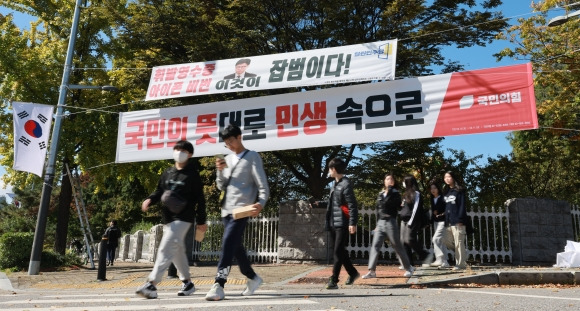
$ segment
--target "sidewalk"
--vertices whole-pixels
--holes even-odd
[[[567,269],[544,267],[480,266],[471,266],[461,272],[448,269],[426,268],[418,267],[411,278],[402,277],[404,272],[394,265],[379,265],[376,270],[377,278],[369,279],[358,279],[353,286],[381,286],[396,287],[441,286],[457,284],[491,285],[519,285],[562,284],[580,286],[580,269],[573,268]],[[42,272],[38,275],[29,276],[26,272],[0,273],[0,290],[16,291],[29,289],[42,290],[91,289],[134,289],[142,284],[153,267],[151,263],[116,262],[114,266],[107,268],[105,281],[97,281],[98,269],[91,270],[84,267],[64,271]],[[264,287],[303,286],[324,287],[333,268],[329,265],[273,264],[254,264],[254,269],[264,280]],[[214,265],[190,267],[192,278],[198,288],[209,288],[214,281],[216,270]],[[246,280],[237,267],[232,265],[232,270],[226,286],[245,287]],[[169,279],[165,277],[158,288],[180,288],[181,282],[177,279]],[[366,265],[355,265],[361,275],[367,272]],[[341,288],[347,276],[343,268],[340,278]]]

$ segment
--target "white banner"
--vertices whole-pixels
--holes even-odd
[[[348,83],[375,80],[394,80],[396,59],[397,39],[377,42],[322,49],[213,61],[162,66],[153,68],[147,93],[146,100],[157,100],[171,98],[212,94],[261,90],[315,85]]]
[[[433,137],[538,128],[531,64],[520,65],[408,79],[262,97],[195,105],[121,113],[118,132],[116,162],[129,162],[168,159],[172,158],[172,146],[182,138],[191,141],[195,148],[194,157],[209,156],[228,152],[217,133],[231,122],[242,127],[244,144],[247,148],[258,151],[279,150]]]
[[[12,102],[13,112],[14,138],[14,160],[13,169],[32,173],[42,177],[50,132],[52,122],[53,106],[30,103],[16,102]]]

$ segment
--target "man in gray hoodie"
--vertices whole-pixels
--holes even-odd
[[[227,148],[234,152],[224,158],[216,158],[216,166],[217,170],[216,179],[217,188],[223,191],[224,196],[221,203],[221,214],[224,227],[221,252],[214,284],[204,299],[212,301],[223,300],[225,296],[224,287],[231,268],[231,262],[235,256],[242,274],[248,278],[247,286],[241,295],[248,296],[253,294],[263,281],[253,270],[243,245],[243,235],[248,221],[247,217],[235,220],[232,215],[235,208],[250,206],[254,208],[250,216],[257,216],[265,205],[269,195],[269,188],[261,157],[257,152],[246,149],[242,143],[242,135],[241,130],[238,126],[229,124],[220,134]]]

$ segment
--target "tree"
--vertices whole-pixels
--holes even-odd
[[[499,5],[502,1],[486,1],[479,10],[474,1],[436,1],[428,5],[423,1],[297,1],[293,0],[277,1],[266,0],[220,1],[210,4],[205,1],[167,1],[161,2],[142,0],[129,3],[123,11],[112,12],[118,35],[113,41],[116,50],[124,52],[113,59],[117,67],[140,68],[171,64],[314,49],[382,40],[386,38],[400,38],[397,67],[397,76],[414,76],[432,73],[431,65],[445,65],[445,58],[440,52],[444,46],[455,45],[459,48],[487,44],[506,24],[500,12],[489,11]],[[303,195],[321,196],[327,183],[325,163],[337,155],[350,156],[359,148],[365,150],[365,146],[338,146],[276,152],[272,153],[287,170],[293,173],[296,182],[305,184],[308,188],[300,190]],[[143,97],[149,78],[145,71],[135,72],[120,70],[114,73],[121,85],[136,89],[132,95]],[[274,94],[296,90],[291,89],[213,96],[200,96],[167,102],[165,106],[192,104],[241,97]],[[460,70],[462,66],[450,60],[446,69]],[[139,109],[144,103],[130,105],[128,109]]]
[[[161,171],[167,166],[166,161],[154,161],[143,163],[111,164],[115,159],[116,131],[119,112],[204,103],[219,100],[293,92],[297,89],[285,89],[235,94],[190,97],[158,102],[142,102],[152,67],[162,65],[331,47],[400,38],[396,76],[405,77],[432,74],[431,65],[443,65],[445,71],[462,69],[461,65],[445,58],[441,51],[444,46],[466,47],[487,44],[506,24],[501,13],[493,11],[502,1],[490,0],[478,6],[473,0],[427,1],[366,0],[360,1],[249,0],[233,1],[164,1],[152,0],[122,1],[103,0],[92,3],[82,11],[71,84],[104,85],[111,81],[124,92],[116,95],[82,90],[68,91],[67,117],[63,122],[59,149],[57,173],[62,171],[62,163],[67,159],[82,172],[87,172],[96,194],[104,192],[113,175],[122,186],[139,184],[146,194],[152,190]],[[49,104],[55,104],[74,4],[72,0],[55,5],[19,0],[0,0],[2,5],[39,18],[30,31],[21,31],[12,24],[9,17],[2,17],[0,36],[0,49],[13,48],[0,54],[0,95],[2,99],[0,149],[2,165],[11,167],[12,155],[11,116],[6,109],[9,99]],[[351,145],[264,153],[264,160],[279,165],[268,169],[269,176],[283,178],[284,182],[272,180],[273,194],[282,198],[289,192],[298,198],[313,195],[321,197],[328,182],[326,162],[338,155],[355,164],[357,153],[367,150],[366,145]],[[8,169],[4,180],[16,186],[40,181],[35,177]],[[200,159],[203,177],[212,182],[207,188],[212,200],[216,192],[213,185],[211,159]],[[63,213],[70,212],[71,198],[67,191],[62,191],[58,202]],[[68,181],[61,172],[57,174],[58,186],[67,187]],[[59,226],[59,244],[54,248],[62,249],[64,226]],[[113,71],[100,70],[113,64]],[[117,185],[122,192],[129,190]],[[66,215],[58,220],[68,221]]]
[[[546,19],[548,11],[556,5],[564,6],[568,10],[576,10],[580,8],[567,6],[568,1],[548,0],[534,5],[539,14],[526,19],[519,19],[519,24],[509,28],[504,35],[516,44],[516,48],[503,50],[495,56],[499,58],[512,57],[518,59],[528,59],[533,62],[534,84],[536,90],[538,117],[540,126],[538,130],[515,132],[511,139],[514,166],[509,168],[514,176],[509,187],[522,196],[531,196],[567,200],[578,204],[580,200],[577,189],[580,185],[580,180],[574,177],[580,174],[580,160],[578,156],[580,149],[580,98],[578,90],[580,89],[580,57],[576,50],[580,43],[580,19],[570,19],[566,24],[548,28]],[[490,165],[505,167],[503,158]]]

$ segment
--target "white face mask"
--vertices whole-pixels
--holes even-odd
[[[173,153],[173,159],[178,163],[183,163],[187,161],[188,157],[188,153],[184,151],[176,150],[174,150]]]

